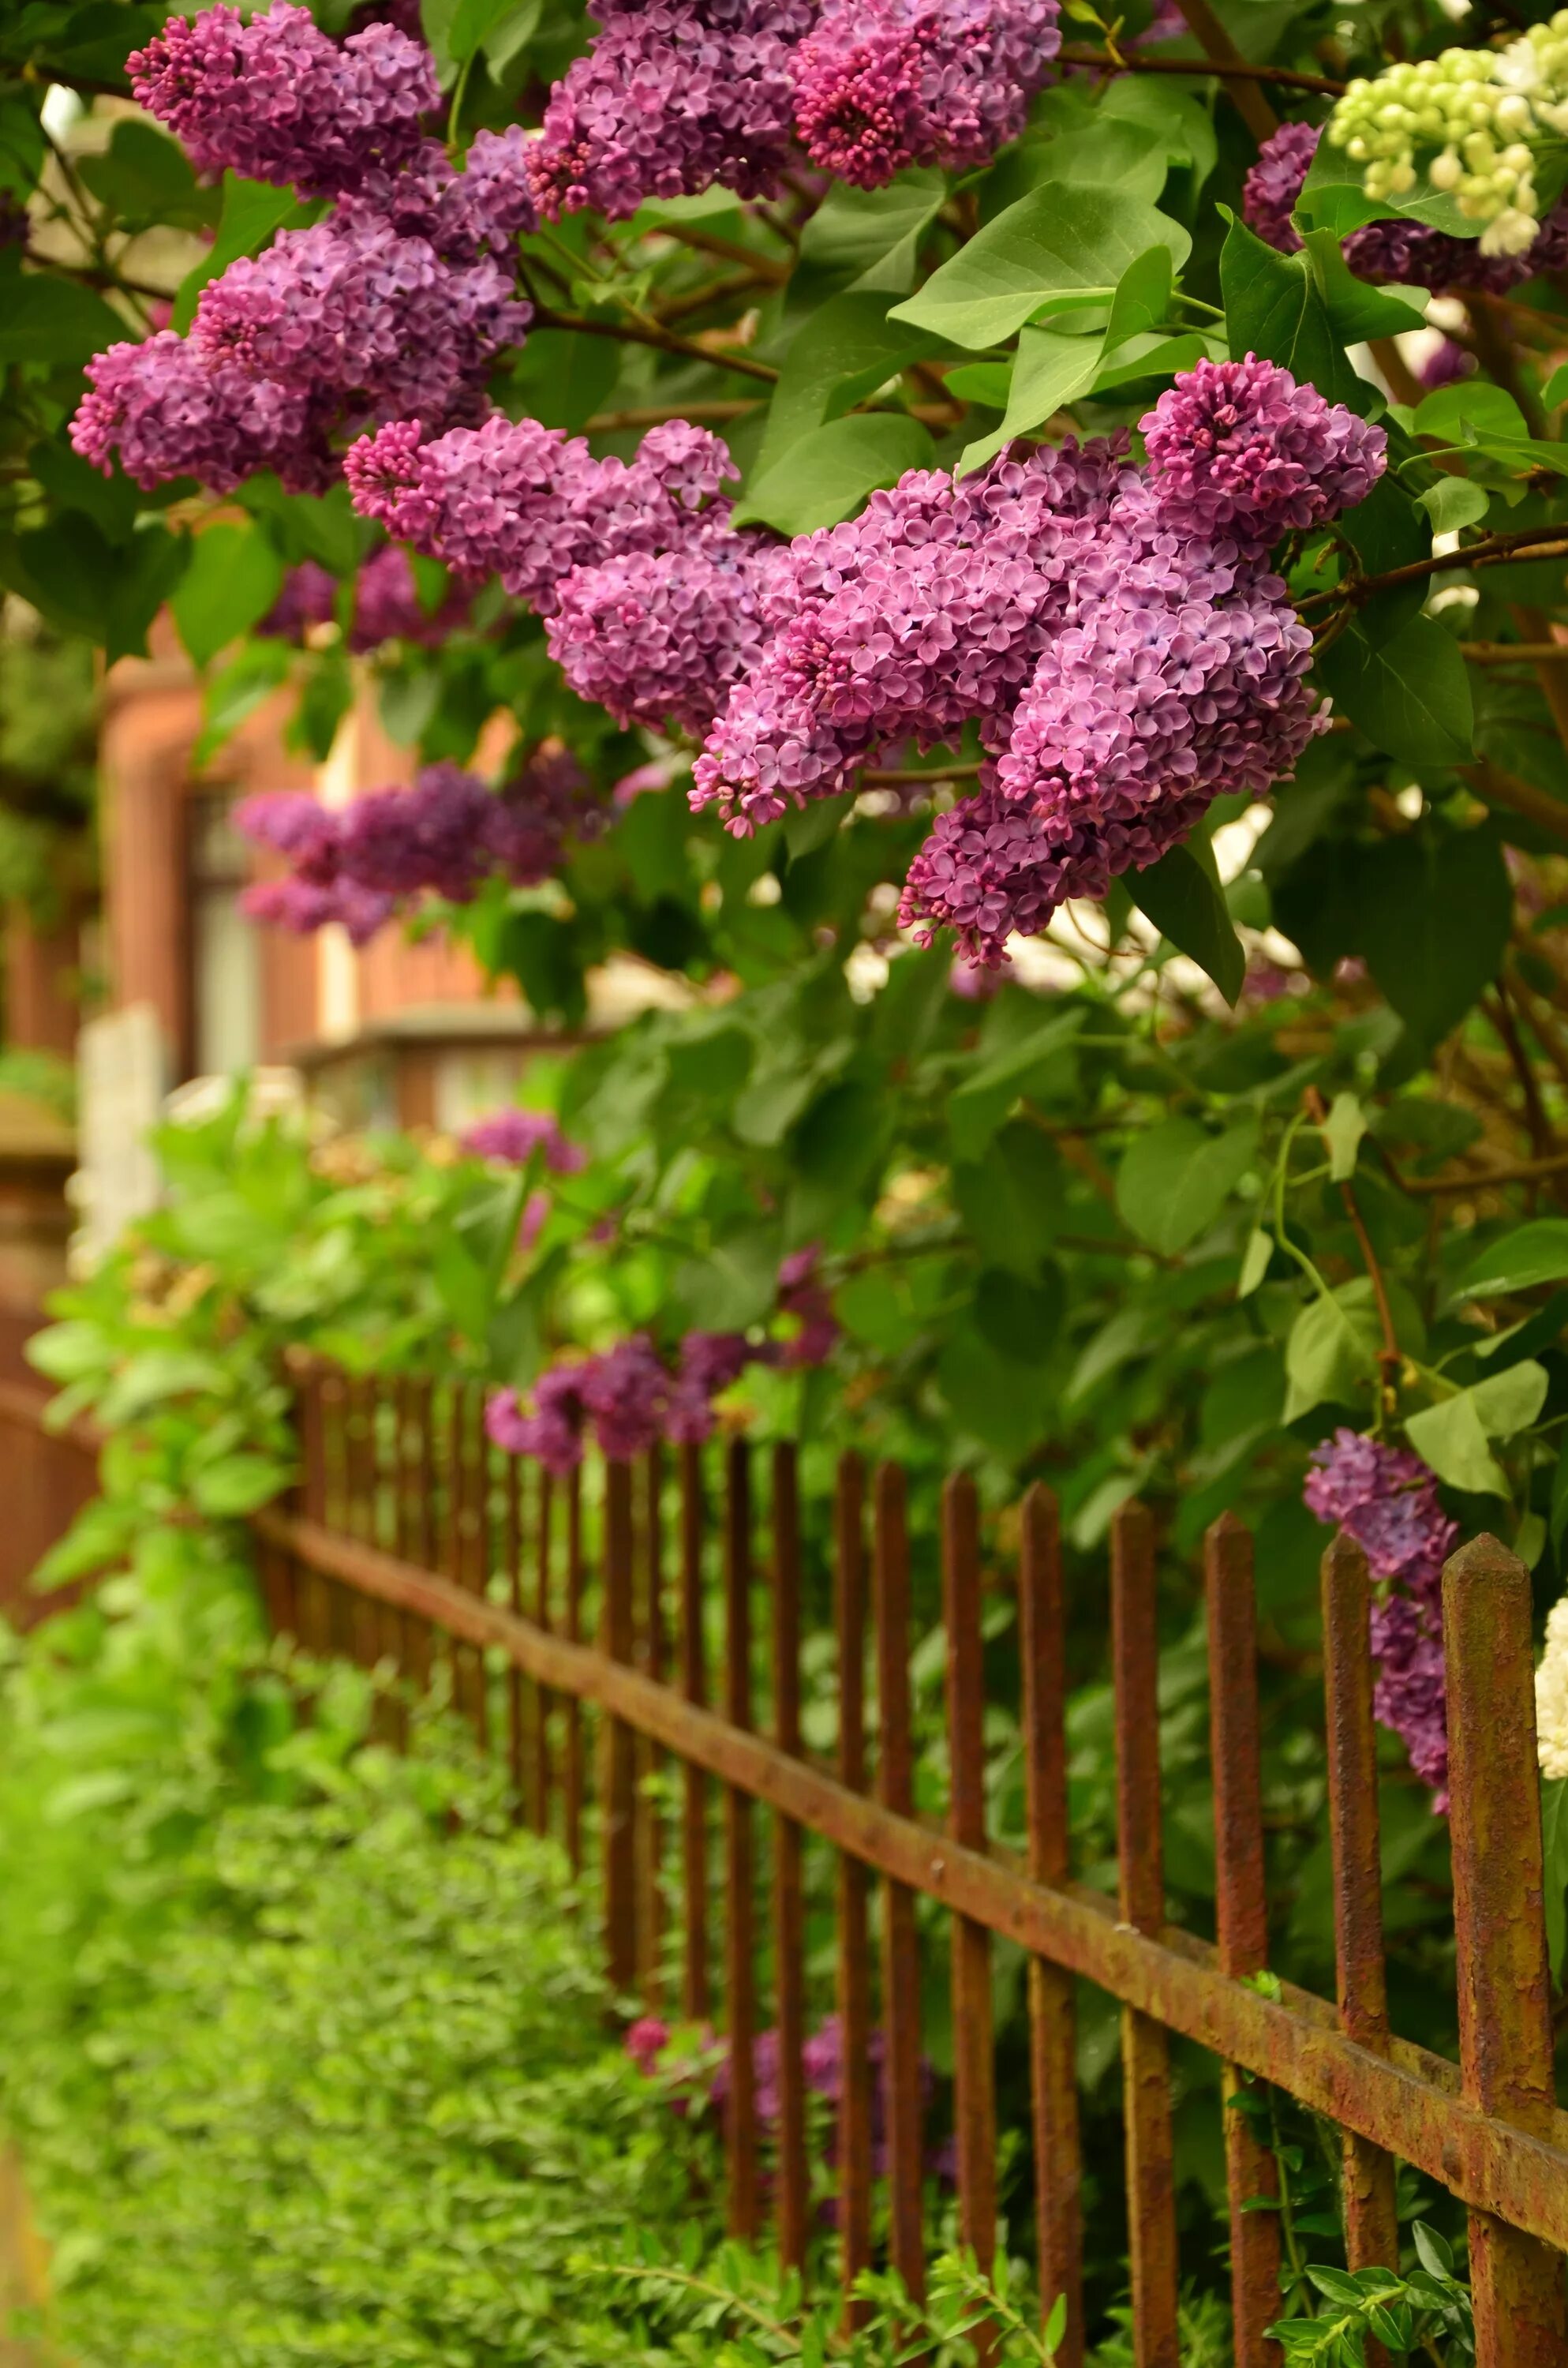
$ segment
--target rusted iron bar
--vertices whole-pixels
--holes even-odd
[[[1153,1521],[1145,1507],[1131,1501],[1118,1509],[1111,1531],[1112,1650],[1116,1730],[1119,1891],[1121,1919],[1142,1933],[1159,1934],[1165,1923],[1159,1744],[1157,1589]],[[1167,2032],[1163,2021],[1124,2002],[1121,2025],[1133,2351],[1137,2368],[1178,2368],[1178,2271],[1175,2204],[1174,2146]]]
[[[553,1623],[551,1564],[553,1520],[554,1483],[552,1474],[541,1465],[538,1469],[536,1509],[534,1622],[540,1631],[550,1634]],[[536,1831],[547,1835],[553,1829],[554,1766],[551,1738],[551,1723],[558,1698],[552,1690],[536,1679],[537,1713],[533,1802]]]
[[[947,1713],[950,1771],[949,1828],[955,1840],[978,1853],[986,1850],[983,1725],[984,1708],[978,1504],[973,1478],[965,1472],[949,1476],[943,1490],[943,1607],[947,1653]],[[973,1918],[960,1916],[953,1920],[950,1941],[955,2118],[960,2239],[988,2273],[994,2260],[996,2130],[990,1930]],[[981,2366],[994,2355],[994,2333],[983,2324],[972,2330]]]
[[[920,1973],[914,1895],[922,1883],[875,1859],[888,1878],[883,1896],[882,1964],[891,2261],[913,2296],[923,2297],[926,2290],[923,2214],[924,2137],[921,2038]],[[914,1769],[909,1655],[910,1590],[904,1474],[895,1464],[882,1464],[876,1474],[873,1599],[879,1713],[878,1803],[881,1816],[903,1826],[914,1816]],[[813,1816],[812,1827],[853,1850],[848,1824],[837,1818],[828,1827]],[[869,1809],[856,1802],[857,1817]]]
[[[637,1975],[637,1940],[633,1730],[613,1712],[603,1720],[601,1787],[606,1962],[609,1980],[619,1991],[630,1991]],[[602,1624],[605,1654],[614,1662],[630,1668],[633,1656],[631,1467],[625,1462],[607,1459],[604,1467],[605,1500]]]
[[[1225,1513],[1209,1530],[1204,1546],[1210,1702],[1210,1759],[1214,1793],[1217,1935],[1221,1968],[1230,1976],[1247,1977],[1267,1966],[1268,1936],[1262,1807],[1256,1610],[1251,1535],[1234,1514]],[[1225,2156],[1229,2208],[1234,2357],[1237,2368],[1276,2368],[1280,2350],[1265,2333],[1280,2312],[1278,2215],[1248,2207],[1253,2201],[1278,2196],[1276,2156],[1234,2101],[1245,2078],[1229,2064],[1223,2069]]]
[[[457,1584],[476,1594],[483,1591],[474,1586],[475,1544],[479,1522],[478,1498],[483,1495],[471,1452],[472,1413],[468,1383],[455,1379],[449,1387],[448,1417],[449,1499],[448,1551],[449,1574]],[[460,1645],[453,1649],[454,1700],[459,1710],[470,1718],[482,1750],[488,1745],[483,1653]]]
[[[728,2183],[728,2223],[731,2235],[750,2241],[759,2234],[760,2221],[754,2048],[756,2027],[753,1796],[748,1788],[728,1782],[723,1798],[726,1894],[725,1961],[726,2017],[731,2070],[725,2124]],[[733,1439],[727,1451],[724,1515],[725,1659],[724,1704],[727,1725],[736,1732],[748,1732],[752,1726],[751,1532],[749,1458],[744,1441]]]
[[[1543,1915],[1543,1864],[1535,1712],[1530,1581],[1525,1565],[1490,1535],[1462,1547],[1446,1566],[1443,1593],[1460,2059],[1465,2098],[1472,2104],[1547,2139],[1556,2120],[1551,1989]],[[1562,2368],[1568,2352],[1562,2259],[1491,2213],[1473,2210],[1469,2216],[1469,2250],[1478,2361],[1527,2368]]]
[[[502,1463],[503,1513],[502,1558],[509,1606],[519,1616],[524,1611],[522,1586],[523,1537],[521,1459],[507,1452]],[[523,1821],[527,1812],[526,1791],[529,1770],[527,1745],[527,1711],[530,1706],[525,1692],[525,1674],[515,1665],[509,1665],[506,1676],[508,1770],[516,1821]],[[532,1707],[537,1717],[538,1688],[531,1687]]]
[[[867,2307],[849,2290],[871,2259],[872,2117],[871,2017],[868,1877],[862,1862],[842,1851],[837,1858],[836,2003],[841,2038],[841,2087],[838,2130],[837,2203],[846,2330],[863,2323]],[[839,1459],[835,1502],[835,1611],[838,1668],[837,1780],[850,1793],[862,1793],[867,1783],[865,1686],[867,1600],[864,1470],[858,1457],[849,1453]]]
[[[345,1439],[347,1383],[341,1372],[329,1367],[323,1376],[321,1388],[324,1517],[339,1533],[351,1533],[347,1491]],[[354,1657],[353,1596],[344,1587],[329,1582],[325,1588],[325,1624],[320,1642],[323,1649],[347,1659]]]
[[[683,1751],[682,1852],[684,1925],[682,2006],[687,2019],[699,2021],[708,2014],[710,2002],[707,1948],[708,1848],[707,1819],[707,1781],[703,1767]],[[706,1703],[702,1566],[704,1508],[700,1447],[687,1442],[681,1450],[680,1687],[686,1702],[700,1710]]]
[[[651,2009],[658,2004],[662,1990],[663,1906],[661,1877],[663,1849],[662,1808],[653,1793],[662,1758],[650,1737],[637,1736],[636,1781],[637,1884],[639,1936],[638,1945],[643,1999]],[[639,1619],[639,1664],[655,1682],[664,1679],[665,1654],[663,1541],[664,1462],[662,1449],[655,1443],[642,1462],[642,1522]]]
[[[1369,1639],[1370,1591],[1365,1554],[1355,1542],[1341,1533],[1323,1555],[1323,1619],[1331,1840],[1333,1857],[1337,1998],[1342,2029],[1358,2045],[1382,2055],[1389,2036],[1382,1918],[1378,1769]],[[1399,2247],[1392,2151],[1369,2142],[1369,2134],[1349,2121],[1343,2135],[1344,2195],[1347,2257],[1351,2269],[1396,2265]]]
[[[562,1692],[608,1707],[717,1779],[792,1816],[881,1874],[1069,1968],[1182,2036],[1279,2086],[1310,2111],[1339,2122],[1472,2203],[1568,2252],[1568,2113],[1555,2112],[1549,2141],[1483,2112],[1461,2095],[1458,2066],[1395,2037],[1379,2053],[1348,2038],[1328,2003],[1285,1982],[1268,1998],[1221,1973],[1213,1947],[1170,1926],[1157,1938],[1123,1929],[1115,1905],[1080,1884],[1040,1884],[994,1850],[983,1856],[879,1800],[853,1794],[826,1771],[587,1649],[467,1595],[443,1579],[276,1508],[253,1516],[253,1528],[327,1576],[404,1605],[468,1640],[495,1645]]]
[[[1074,1975],[1064,1967],[1037,1955],[1029,1960],[1028,1979],[1039,2288],[1042,2312],[1049,2314],[1058,2295],[1063,2298],[1067,2320],[1056,2353],[1059,2368],[1081,2368],[1084,2353],[1080,2134],[1076,2078],[1076,2015]],[[1065,1727],[1065,1619],[1057,1502],[1051,1492],[1036,1483],[1023,1499],[1019,1575],[1019,1623],[1029,1874],[1041,1883],[1062,1884],[1069,1878],[1071,1857]]]
[[[803,1831],[794,1820],[781,1815],[776,1821],[774,1863],[774,1940],[776,1965],[779,2107],[777,2174],[778,2240],[781,2260],[789,2268],[805,2267],[809,2203],[806,2142],[803,1841]],[[790,1442],[778,1442],[772,1458],[773,1599],[772,1658],[774,1733],[778,1748],[793,1758],[801,1753],[801,1689],[800,1526],[795,1449]]]

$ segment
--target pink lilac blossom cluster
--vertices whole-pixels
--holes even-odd
[[[793,68],[796,130],[812,162],[855,186],[877,188],[911,165],[963,172],[983,163],[1025,129],[1028,105],[1061,46],[1057,0],[831,0],[796,52]]]
[[[1122,440],[1006,457],[963,482],[914,472],[850,524],[797,541],[762,576],[768,649],[729,697],[694,768],[693,805],[714,804],[732,831],[750,832],[812,797],[839,792],[852,770],[896,743],[952,744],[971,721],[991,757],[976,794],[938,816],[907,878],[899,917],[924,936],[949,926],[966,962],[996,963],[1011,933],[1037,934],[1068,896],[1102,896],[1111,876],[1157,860],[1221,792],[1259,792],[1288,773],[1322,722],[1306,684],[1312,641],[1266,561],[1281,534],[1312,526],[1365,498],[1385,466],[1383,433],[1252,356],[1241,362],[1198,365],[1143,419],[1148,469],[1131,467]]]
[[[1403,1739],[1416,1774],[1434,1789],[1434,1809],[1447,1810],[1448,1754],[1441,1590],[1443,1566],[1459,1535],[1458,1525],[1442,1512],[1432,1471],[1415,1453],[1342,1428],[1315,1450],[1302,1496],[1318,1520],[1342,1528],[1361,1545],[1380,1590],[1371,1612],[1370,1645],[1377,1669],[1373,1705],[1377,1719]]]
[[[585,1151],[564,1135],[553,1113],[508,1105],[471,1124],[460,1136],[460,1146],[468,1153],[503,1166],[524,1167],[539,1153],[548,1171],[562,1175],[581,1172],[588,1162]]]
[[[1533,276],[1561,270],[1568,260],[1568,201],[1562,201],[1545,214],[1534,243],[1520,255],[1483,256],[1477,241],[1457,238],[1414,221],[1393,217],[1363,225],[1344,241],[1345,258],[1351,270],[1365,279],[1426,288],[1435,293],[1449,291],[1505,295]],[[1244,218],[1259,237],[1283,253],[1299,252],[1302,243],[1291,217],[1319,143],[1320,128],[1301,121],[1283,124],[1263,145],[1244,184]]]
[[[407,552],[390,544],[371,555],[355,576],[348,647],[357,654],[369,653],[394,640],[428,647],[439,647],[466,618],[472,602],[467,592],[454,587],[434,611],[421,602]],[[302,645],[312,629],[332,621],[336,614],[338,580],[313,561],[306,560],[288,573],[274,606],[255,630],[258,635]]]
[[[605,1352],[553,1366],[535,1383],[528,1407],[512,1389],[493,1393],[485,1410],[486,1435],[504,1451],[534,1459],[559,1476],[581,1463],[590,1424],[601,1452],[613,1460],[631,1460],[662,1440],[671,1444],[697,1444],[711,1435],[717,1421],[714,1401],[753,1362],[788,1370],[821,1364],[832,1354],[840,1331],[818,1269],[821,1249],[814,1245],[784,1259],[778,1274],[777,1311],[798,1327],[786,1335],[753,1343],[744,1333],[687,1332],[673,1362],[666,1362],[645,1335],[634,1336]]]
[[[220,3],[190,19],[176,15],[145,49],[130,53],[127,68],[137,102],[179,137],[197,170],[215,174],[228,168],[247,178],[297,188],[304,196],[331,196],[357,187],[369,168],[408,162],[424,142],[423,119],[441,104],[434,61],[424,43],[385,21],[369,25],[339,44],[319,30],[308,8],[279,3],[246,22],[238,9]]]
[[[484,415],[484,381],[496,357],[521,341],[532,314],[515,289],[515,237],[537,222],[526,172],[528,140],[520,127],[476,135],[460,173],[419,120],[437,97],[429,53],[391,25],[371,26],[339,46],[315,28],[307,10],[280,5],[245,23],[222,5],[188,22],[178,17],[132,62],[142,102],[185,137],[204,169],[229,168],[339,198],[324,221],[282,233],[259,256],[240,257],[201,291],[188,336],[164,329],[142,343],[113,345],[88,365],[89,388],[71,428],[75,450],[108,472],[117,453],[124,472],[147,489],[187,474],[223,493],[261,469],[274,470],[290,492],[321,492],[338,473],[338,437],[416,413],[428,429]]]
[[[716,182],[748,197],[778,189],[797,139],[815,165],[861,188],[881,187],[910,164],[968,170],[1023,131],[1028,106],[1059,49],[1058,0],[830,0],[819,12],[809,0],[595,0],[602,30],[552,93],[530,161],[531,187],[546,218],[590,206],[613,220],[629,216],[645,200],[699,193]]]
[[[664,2084],[672,2111],[684,2119],[697,2104],[705,2102],[722,2120],[733,2083],[730,2044],[705,2027],[695,2049],[684,2044],[663,2019],[646,2015],[634,2021],[625,2032],[624,2050],[643,2077]],[[840,2124],[845,2094],[845,2048],[842,2021],[836,2013],[828,2015],[803,2041],[801,2067],[806,2091],[823,2100],[828,2110],[823,2159],[831,2170],[840,2159]],[[781,2121],[779,2032],[775,2026],[755,2034],[752,2055],[756,2116],[765,2135],[772,2136]],[[882,2178],[889,2169],[886,2036],[879,2028],[870,2033],[867,2053],[870,2074],[870,2153],[873,2176]],[[928,2149],[926,2169],[944,2185],[954,2184],[957,2155],[949,2137]],[[929,2059],[921,2059],[921,2106],[927,2111],[935,2096],[935,2074]],[[830,2226],[837,2222],[835,2202],[827,2199],[822,2215]]]
[[[589,835],[603,820],[580,768],[565,751],[547,745],[498,792],[452,763],[424,768],[411,788],[367,792],[341,809],[328,809],[306,792],[266,793],[242,801],[234,815],[240,828],[259,845],[290,860],[290,876],[256,882],[244,892],[240,904],[252,917],[303,935],[335,921],[344,926],[356,945],[365,944],[405,904],[427,892],[456,903],[471,900],[486,876],[498,872],[517,885],[536,885],[558,870],[568,837]]]

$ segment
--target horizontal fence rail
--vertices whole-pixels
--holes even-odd
[[[1019,1859],[987,1837],[980,1509],[966,1476],[947,1482],[940,1535],[949,1809],[942,1822],[915,1813],[911,1558],[903,1473],[840,1459],[829,1546],[838,1729],[831,1762],[808,1752],[802,1736],[802,1538],[794,1450],[776,1446],[765,1480],[744,1441],[551,1476],[488,1445],[480,1391],[467,1383],[359,1380],[317,1369],[299,1389],[300,1483],[291,1503],[251,1517],[270,1619],[279,1634],[398,1675],[377,1711],[391,1741],[437,1672],[483,1746],[502,1756],[523,1815],[582,1861],[597,1848],[607,1971],[629,1999],[719,2029],[729,2045],[724,2124],[729,2226],[803,2264],[812,2212],[807,2050],[807,1850],[830,1850],[839,2051],[834,2173],[839,2265],[846,2287],[879,2253],[924,2291],[931,2134],[921,2032],[926,1900],[946,1914],[953,2003],[952,2157],[961,2239],[989,2261],[996,2230],[997,2132],[989,1960],[997,1936],[1028,1952],[1034,2200],[1042,2310],[1065,2298],[1061,2368],[1080,2368],[1084,2348],[1075,1981],[1083,1976],[1120,2005],[1134,2362],[1173,2368],[1179,2358],[1170,2037],[1194,2042],[1219,2059],[1224,2095],[1256,2076],[1340,2130],[1347,2255],[1353,2268],[1396,2261],[1395,2161],[1413,2165],[1467,2206],[1480,2368],[1568,2368],[1562,2255],[1568,2251],[1568,2117],[1554,2101],[1528,1572],[1490,1538],[1453,1556],[1444,1577],[1460,2062],[1414,2046],[1388,2029],[1366,1560],[1342,1537],[1324,1557],[1324,1680],[1337,1984],[1334,2003],[1268,1975],[1252,1539],[1230,1515],[1210,1530],[1205,1554],[1217,1879],[1213,1944],[1166,1921],[1162,1856],[1153,1529],[1138,1505],[1112,1523],[1109,1616],[1117,1767],[1118,1897],[1074,1879],[1067,1811],[1065,1613],[1055,1502],[1037,1486],[1020,1507],[1016,1583],[1028,1847]],[[1272,2368],[1279,2282],[1275,2158],[1242,2112],[1224,2113],[1236,2368]],[[778,2054],[770,2112],[762,2113],[753,2044],[767,2021]],[[0,1401],[0,1441],[20,1439],[39,1406]]]
[[[1036,1486],[1022,1505],[1017,1583],[1028,1844],[1021,1861],[987,1839],[980,1510],[967,1476],[946,1484],[940,1544],[950,1809],[941,1824],[915,1812],[911,1560],[903,1474],[840,1461],[830,1541],[838,1732],[831,1763],[802,1744],[801,1518],[793,1449],[775,1447],[767,1474],[743,1440],[552,1477],[488,1448],[479,1391],[467,1383],[371,1383],[318,1372],[301,1390],[301,1482],[294,1506],[254,1517],[273,1623],[305,1645],[390,1664],[421,1684],[442,1656],[455,1703],[507,1762],[527,1815],[580,1858],[597,1839],[608,1970],[625,1995],[720,2028],[730,2044],[724,2123],[730,2227],[803,2261],[809,2225],[804,1851],[834,1851],[835,1991],[842,2054],[835,2166],[841,2266],[846,2285],[873,2257],[872,2230],[914,2292],[923,2290],[929,2138],[921,2036],[922,1897],[947,1914],[954,2034],[952,2146],[960,2237],[986,2262],[995,2244],[997,2156],[990,1954],[998,1935],[1028,1952],[1036,2224],[1043,2307],[1066,2297],[1063,2368],[1083,2359],[1074,1978],[1088,1979],[1120,2004],[1134,2351],[1139,2368],[1177,2361],[1177,2266],[1170,2037],[1193,2041],[1220,2059],[1224,2093],[1256,2076],[1340,2128],[1351,2266],[1397,2261],[1396,2159],[1446,2187],[1469,2209],[1478,2351],[1482,2363],[1563,2364],[1568,2122],[1553,2097],[1528,1573],[1491,1539],[1462,1549],[1445,1574],[1461,2062],[1456,2065],[1392,2036],[1387,2022],[1366,1561],[1344,1538],[1324,1557],[1324,1656],[1338,1990],[1335,2003],[1266,1976],[1267,1952],[1252,1540],[1231,1516],[1210,1530],[1205,1552],[1217,1862],[1215,1943],[1167,1923],[1162,1856],[1153,1527],[1135,1503],[1112,1523],[1110,1606],[1119,1879],[1115,1901],[1073,1877],[1067,1813],[1062,1579],[1054,1500]],[[1243,2113],[1224,2114],[1237,2368],[1278,2359],[1265,2331],[1280,2308],[1273,2157]],[[777,2095],[762,2129],[753,2046],[765,2021],[777,2036]]]

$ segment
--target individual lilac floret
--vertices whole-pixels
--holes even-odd
[[[672,724],[699,737],[707,731],[732,687],[759,661],[763,642],[749,551],[741,536],[728,532],[666,555],[631,552],[592,567],[579,567],[562,580],[546,632],[550,650],[577,696],[604,707],[624,727],[638,722],[656,729]]]
[[[1460,1531],[1441,1508],[1434,1474],[1415,1453],[1342,1428],[1314,1450],[1302,1497],[1319,1520],[1339,1526],[1363,1546],[1371,1576],[1384,1590],[1372,1607],[1369,1643],[1378,1668],[1373,1705],[1377,1718],[1403,1739],[1415,1772],[1435,1790],[1434,1809],[1447,1809],[1446,1701],[1442,1635],[1442,1571]]]
[[[699,193],[715,182],[751,197],[772,191],[789,158],[791,121],[790,50],[812,18],[809,0],[641,0],[634,6],[603,0],[594,9],[604,28],[551,94],[528,165],[540,211],[549,220],[591,206],[610,220],[629,217],[645,199]]]
[[[434,62],[426,47],[387,23],[371,25],[339,44],[320,30],[307,7],[279,4],[244,22],[238,9],[221,3],[190,20],[173,15],[159,36],[126,60],[135,98],[180,139],[198,170],[216,174],[229,168],[244,177],[292,187],[312,197],[356,188],[369,168],[403,163],[422,143],[422,118],[441,104]]]
[[[548,616],[553,610],[556,585],[569,571],[631,552],[666,552],[681,548],[721,521],[723,505],[707,508],[733,470],[725,449],[710,433],[676,420],[649,433],[632,462],[595,459],[585,440],[527,419],[515,423],[496,415],[477,428],[459,428],[426,441],[417,420],[399,420],[349,450],[344,469],[357,509],[384,524],[390,533],[473,580],[495,574],[507,592]]]
[[[1178,533],[1230,538],[1245,552],[1266,552],[1287,530],[1307,529],[1366,498],[1386,466],[1385,432],[1293,379],[1283,368],[1251,356],[1220,365],[1203,360],[1168,390],[1142,422],[1154,496],[1163,520]]]
[[[553,1113],[513,1107],[500,1109],[469,1126],[460,1138],[463,1150],[495,1163],[514,1167],[526,1167],[536,1154],[541,1154],[547,1169],[555,1174],[579,1173],[586,1165],[586,1153],[563,1134]]]
[[[1538,274],[1560,271],[1568,260],[1568,202],[1560,201],[1543,219],[1532,243],[1519,255],[1483,255],[1479,239],[1460,239],[1403,216],[1373,221],[1352,233],[1344,242],[1345,262],[1363,279],[1426,288],[1434,293],[1474,291],[1502,296]],[[1266,142],[1244,186],[1244,216],[1252,230],[1285,254],[1299,251],[1302,242],[1290,219],[1319,142],[1319,127],[1288,122]]]
[[[878,188],[912,165],[961,171],[984,163],[1024,130],[1028,99],[1040,85],[1060,46],[1057,0],[831,0],[797,51],[793,64],[796,130],[814,163],[857,187]]]

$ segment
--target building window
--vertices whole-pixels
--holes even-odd
[[[251,877],[249,848],[231,820],[234,800],[229,792],[196,791],[187,799],[187,892],[190,962],[187,1071],[195,1076],[228,1073],[254,1066],[260,1051],[261,948],[257,930],[239,910],[237,897]]]

